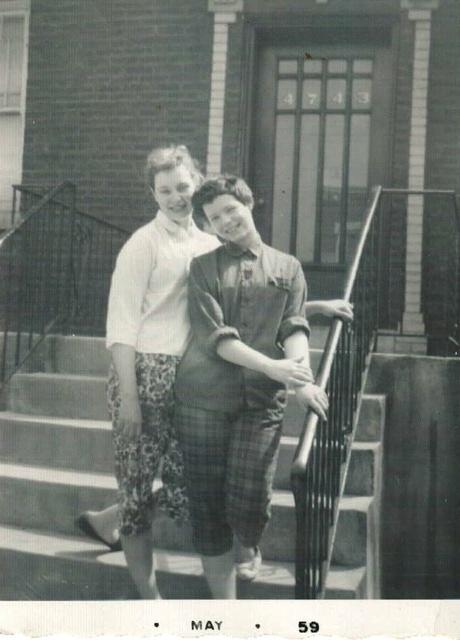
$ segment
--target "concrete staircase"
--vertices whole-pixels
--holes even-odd
[[[107,548],[83,536],[75,527],[75,518],[82,510],[102,508],[114,503],[116,486],[112,470],[111,426],[107,419],[105,399],[105,379],[109,358],[102,339],[74,337],[49,337],[26,370],[13,376],[4,408],[0,416],[0,600],[44,599],[55,600],[137,598],[126,568],[123,553],[110,553]],[[384,401],[382,396],[366,396],[363,401],[356,441],[353,447],[345,495],[342,500],[332,567],[328,577],[327,598],[379,597],[379,546],[378,539],[380,496],[381,444],[384,420]],[[276,478],[271,521],[262,540],[263,568],[254,584],[239,584],[239,597],[263,599],[294,598],[294,548],[295,514],[289,479],[290,466],[303,414],[292,401],[287,412]],[[158,579],[164,598],[210,598],[197,556],[192,551],[189,529],[176,527],[168,518],[156,520],[155,535],[158,548]],[[318,365],[321,349],[312,349],[313,367]]]

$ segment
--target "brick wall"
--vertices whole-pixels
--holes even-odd
[[[80,208],[114,220],[131,230],[146,220],[151,212],[151,201],[143,186],[142,171],[145,156],[152,146],[173,140],[187,143],[203,162],[207,148],[213,21],[205,0],[173,0],[157,2],[150,0],[96,0],[32,0],[24,169],[24,181],[46,183],[69,179],[77,183]],[[440,0],[440,8],[433,12],[432,40],[428,106],[426,185],[460,190],[460,85],[458,77],[460,4],[457,0]],[[395,54],[393,140],[389,185],[407,187],[408,170],[414,24],[399,9],[399,2],[382,2],[377,5],[368,0],[367,9],[394,12],[400,17]],[[244,68],[243,16],[239,13],[236,24],[229,24],[229,38],[222,165],[225,171],[240,171],[241,132],[246,123],[241,121],[242,76]],[[429,318],[438,314],[440,291],[437,283],[451,271],[450,262],[438,259],[452,235],[448,204],[438,201],[425,209],[425,305]],[[395,325],[401,315],[404,285],[406,202],[394,200],[386,219],[391,273],[387,288],[389,296],[388,326]],[[246,9],[254,15],[278,9],[277,24],[289,13],[286,6],[301,7],[297,0],[248,0]],[[343,4],[333,1],[324,6],[308,2],[308,11],[338,11]]]
[[[460,87],[459,74],[460,46],[459,30],[460,20],[460,3],[456,0],[441,0],[440,8],[433,13],[432,26],[432,40],[428,104],[427,154],[425,179],[427,187],[447,189],[455,189],[460,195]],[[425,289],[424,293],[428,327],[435,332],[439,329],[445,315],[451,314],[458,274],[453,271],[452,253],[455,230],[451,200],[432,198],[425,207]]]
[[[130,229],[137,227],[150,216],[151,204],[143,185],[142,175],[144,159],[153,146],[171,141],[187,143],[199,159],[204,160],[206,151],[212,38],[212,15],[207,12],[207,0],[170,0],[163,2],[148,0],[92,0],[32,0],[24,164],[24,181],[46,183],[70,179],[78,184],[79,207],[100,216],[109,217]]]

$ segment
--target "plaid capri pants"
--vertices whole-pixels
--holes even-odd
[[[254,547],[258,544],[270,516],[270,501],[281,436],[283,409],[246,410],[230,413],[206,410],[177,403],[175,411],[175,425],[184,458],[184,468],[195,549],[204,556],[218,556],[232,549],[234,533],[244,547]]]

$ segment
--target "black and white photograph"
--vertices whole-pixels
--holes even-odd
[[[105,611],[106,634],[121,633],[114,621],[142,611],[149,621],[143,634],[331,636],[351,637],[355,623],[369,621],[368,635],[394,634],[401,622],[403,635],[460,637],[460,288],[460,0],[0,0],[0,627],[3,633],[65,633],[65,620]],[[62,627],[39,626],[43,611],[60,611]]]

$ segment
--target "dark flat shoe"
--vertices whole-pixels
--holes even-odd
[[[86,512],[83,512],[75,521],[76,526],[84,533],[89,537],[102,543],[106,546],[110,548],[110,550],[114,552],[122,550],[122,546],[119,540],[113,543],[110,543],[101,537],[93,527],[90,523],[88,518]]]

